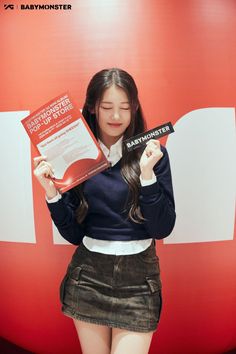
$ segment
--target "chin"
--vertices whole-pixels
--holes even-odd
[[[123,131],[117,132],[111,131],[113,132],[110,131],[106,133],[108,136],[114,137],[118,137],[123,135],[125,133]]]

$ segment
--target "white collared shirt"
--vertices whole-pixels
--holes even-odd
[[[90,251],[113,255],[124,255],[135,254],[143,251],[149,247],[152,241],[152,238],[142,240],[122,241],[110,241],[95,239],[85,235],[82,241],[86,248],[88,248]],[[121,159],[122,155],[122,149],[123,135],[119,140],[108,149],[101,140],[98,140],[100,147],[108,161],[112,164],[110,165],[113,166]],[[154,173],[151,180],[143,180],[140,176],[140,181],[142,186],[146,186],[156,182],[156,177]],[[48,203],[57,202],[61,197],[60,193],[58,195],[51,199],[46,201],[50,202]]]
[[[98,142],[102,151],[107,159],[111,164],[111,166],[113,166],[121,159],[122,155],[122,147],[123,135],[117,142],[110,147],[110,149],[107,148],[99,138],[98,141]]]

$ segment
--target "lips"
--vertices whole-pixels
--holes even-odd
[[[111,127],[112,127],[116,128],[121,126],[123,124],[119,123],[106,123]]]

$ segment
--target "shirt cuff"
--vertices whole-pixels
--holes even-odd
[[[156,174],[155,176],[154,171],[152,177],[153,178],[146,180],[142,179],[141,174],[140,176],[140,180],[141,186],[148,186],[155,183],[157,181]]]
[[[48,197],[46,196],[45,195],[47,203],[50,203],[48,204],[58,202],[62,197],[60,193],[58,191],[56,195],[56,196],[50,199],[46,198]]]

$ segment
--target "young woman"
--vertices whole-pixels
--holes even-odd
[[[81,185],[60,196],[53,183],[53,170],[51,165],[41,156],[34,159],[35,168],[34,173],[45,190],[48,206],[51,216],[61,235],[72,244],[79,245],[76,249],[60,287],[60,295],[63,313],[73,319],[79,338],[83,354],[121,354],[128,353],[143,354],[148,353],[152,336],[157,327],[160,317],[162,302],[159,262],[155,249],[155,239],[162,239],[170,234],[175,224],[175,209],[169,160],[166,149],[156,140],[150,140],[144,148],[128,152],[122,144],[123,140],[145,131],[145,124],[135,82],[128,73],[120,69],[114,68],[103,70],[94,75],[88,86],[86,99],[83,109],[83,114],[108,160],[112,164],[110,168],[92,177]]]

